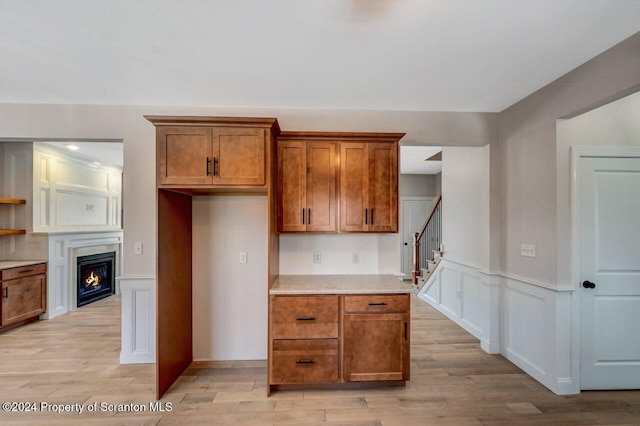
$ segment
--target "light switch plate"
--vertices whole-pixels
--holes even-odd
[[[536,248],[534,244],[521,244],[521,256],[528,257],[536,257]]]
[[[314,252],[313,255],[313,262],[318,264],[321,263],[321,253],[319,252]]]
[[[352,255],[352,264],[359,264],[360,260],[360,258],[359,253],[355,252],[353,252]]]
[[[143,243],[139,242],[135,243],[134,244],[134,254],[137,255],[142,255],[143,253]]]
[[[245,252],[241,252],[240,255],[240,264],[247,264],[247,253]]]

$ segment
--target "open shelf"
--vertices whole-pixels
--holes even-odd
[[[7,198],[0,198],[0,204],[26,204],[26,200],[25,199]]]
[[[22,229],[0,229],[0,236],[13,235],[17,235],[26,234],[26,230]]]
[[[19,205],[27,204],[25,199],[9,198],[4,198],[0,197],[0,204]],[[0,229],[0,236],[27,234],[25,229]]]

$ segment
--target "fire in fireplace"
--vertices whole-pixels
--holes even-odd
[[[115,266],[115,252],[110,252],[91,255],[77,257],[77,308],[109,296],[115,293],[115,276],[114,272]]]

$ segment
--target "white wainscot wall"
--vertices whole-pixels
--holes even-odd
[[[487,273],[466,265],[443,259],[417,296],[431,305],[480,340],[482,349],[491,354],[499,353],[558,395],[579,393],[575,369],[571,362],[571,341],[572,291],[549,288],[543,284],[529,281],[519,278]]]
[[[156,282],[154,277],[120,277],[119,279],[122,302],[121,340],[122,340],[120,359],[120,364],[151,363],[156,363]]]

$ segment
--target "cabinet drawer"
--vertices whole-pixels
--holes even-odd
[[[338,339],[326,339],[324,340],[273,340],[273,346],[272,383],[280,384],[293,383],[322,383],[338,381]]]
[[[30,265],[21,267],[11,268],[0,271],[1,277],[3,281],[31,276],[46,273],[46,266],[45,262],[40,264]]]
[[[272,298],[271,309],[271,339],[300,339],[323,338],[338,338],[339,309],[338,296],[276,296]]]
[[[344,308],[345,312],[358,312],[375,313],[398,312],[408,312],[410,305],[409,294],[395,295],[381,294],[379,295],[345,296],[344,301]]]

